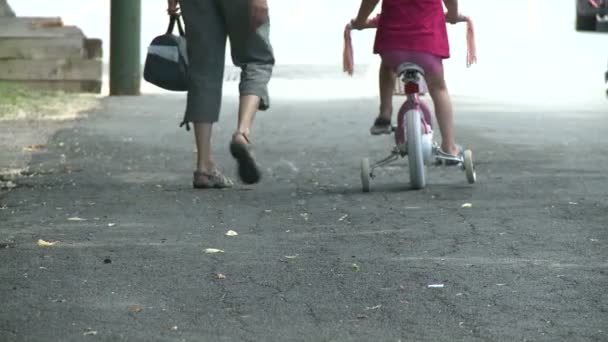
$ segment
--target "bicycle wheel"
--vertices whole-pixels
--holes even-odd
[[[576,23],[575,25],[576,31],[580,31],[595,32],[596,30],[596,19],[595,15],[588,16],[578,15],[576,17]]]
[[[417,110],[411,110],[406,113],[407,127],[406,133],[407,135],[407,145],[409,168],[411,187],[416,190],[424,188],[426,184],[425,169],[422,141],[421,113]]]
[[[464,167],[467,179],[469,184],[474,184],[476,181],[476,173],[474,165],[472,150],[465,150],[464,155]]]

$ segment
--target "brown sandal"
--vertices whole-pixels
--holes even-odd
[[[230,188],[234,185],[231,179],[222,174],[217,170],[215,170],[211,173],[196,171],[194,171],[193,176],[193,187],[197,189],[208,189],[213,188],[217,189]]]
[[[259,183],[261,176],[261,172],[253,156],[252,146],[247,135],[242,132],[235,132],[231,143],[230,144],[230,150],[233,157],[237,160],[238,166],[238,173],[240,178],[244,183],[249,184]],[[235,137],[239,135],[240,134],[247,143],[240,143],[235,141]]]

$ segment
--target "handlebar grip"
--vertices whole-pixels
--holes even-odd
[[[469,17],[462,14],[459,14],[455,22],[454,23],[466,22],[469,21]],[[445,13],[446,21],[447,23],[447,13]]]

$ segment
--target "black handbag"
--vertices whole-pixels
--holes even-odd
[[[155,37],[149,45],[144,68],[144,80],[166,90],[177,91],[188,91],[187,82],[188,62],[186,46],[186,38],[180,16],[172,15],[169,24],[166,34]],[[178,27],[179,37],[173,34],[174,29],[176,22]]]

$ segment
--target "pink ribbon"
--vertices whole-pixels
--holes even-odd
[[[343,66],[343,71],[352,76],[354,73],[354,51],[353,49],[351,33],[353,29],[350,23],[346,25],[344,32]],[[467,22],[467,50],[466,65],[469,67],[477,62],[477,56],[474,25],[472,20],[468,17],[462,15],[461,20]],[[371,19],[366,22],[366,27],[371,28],[377,28],[380,17],[379,13],[375,18]]]

